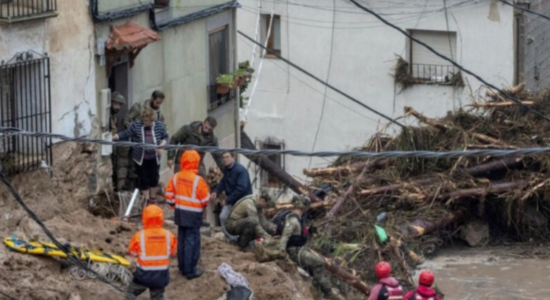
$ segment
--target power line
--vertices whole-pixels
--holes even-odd
[[[365,118],[375,123],[379,121],[369,116],[351,108],[341,103],[335,99],[330,97],[327,95],[326,97],[334,103],[348,110],[353,113],[357,114],[357,115]],[[304,85],[308,87],[321,95],[324,95],[325,93],[321,91],[317,90],[317,89],[295,75],[289,72],[289,76],[300,82]],[[268,62],[280,69],[284,72],[288,71],[286,70],[276,62],[278,60],[268,60]],[[243,37],[239,37],[245,44],[251,47],[251,45],[247,39],[246,41]]]
[[[406,126],[398,122],[386,115],[376,110],[356,99],[336,88],[307,71],[279,55],[271,49],[265,47],[239,30],[238,29],[238,33],[240,34],[263,49],[266,50],[281,60],[292,66],[302,72],[306,74],[319,82],[323,84],[352,101],[361,106],[380,116],[393,123],[403,128]]]
[[[0,127],[0,132],[4,131],[9,132],[4,135],[18,135],[45,138],[53,138],[80,143],[92,143],[106,145],[115,145],[118,147],[133,147],[137,146],[150,149],[161,149],[170,150],[174,149],[187,150],[195,150],[204,152],[217,153],[231,152],[245,155],[266,156],[279,154],[306,157],[314,156],[319,157],[336,157],[343,156],[363,158],[405,158],[409,157],[430,158],[453,158],[466,157],[489,156],[495,157],[537,155],[550,153],[550,147],[541,147],[510,150],[487,149],[475,150],[431,151],[394,151],[380,152],[354,151],[324,151],[310,152],[295,150],[277,150],[273,149],[259,150],[255,150],[239,148],[223,148],[211,146],[181,145],[169,145],[161,146],[143,143],[127,142],[115,142],[98,139],[84,138],[85,137],[73,138],[58,134],[37,132],[30,132],[15,128]],[[41,221],[37,218],[37,222]]]
[[[508,1],[502,0],[498,0],[501,2],[508,5],[518,9],[522,11],[536,15],[550,21],[550,17],[547,16],[529,9],[522,7],[522,6],[507,2]]]
[[[16,299],[12,297],[1,291],[0,290],[0,295],[1,295],[5,298],[11,300],[16,300]]]
[[[411,35],[402,29],[397,26],[386,20],[376,13],[370,9],[362,5],[355,0],[349,0],[361,9],[371,14],[380,20],[387,25],[397,30],[410,39],[423,46],[436,55],[441,58],[449,62],[461,70],[468,74],[472,76],[481,82],[497,91],[507,98],[511,100],[524,107],[533,113],[546,120],[550,122],[550,118],[535,110],[528,106],[523,104],[519,99],[488,82],[482,78],[480,76],[465,68],[453,60],[443,55],[432,48],[425,43],[415,38]]]
[[[121,293],[125,295],[129,295],[128,293],[112,283],[106,278],[100,274],[98,274],[95,270],[91,269],[85,264],[71,251],[64,245],[57,240],[49,229],[45,225],[35,213],[28,207],[12,185],[2,172],[0,172],[0,181],[4,183],[7,186],[9,191],[13,196],[18,203],[26,212],[30,218],[34,220],[53,243],[63,252],[67,255],[67,259],[74,264],[93,275],[101,281],[111,286]]]

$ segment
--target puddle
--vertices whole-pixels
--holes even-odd
[[[550,260],[534,258],[525,258],[497,254],[500,253],[509,253],[509,249],[490,248],[480,249],[463,248],[442,251],[438,256],[420,266],[419,270],[426,268],[430,269],[436,274],[436,283],[445,294],[445,300],[519,300],[537,298],[545,299],[550,292],[550,286],[548,282],[550,278]],[[415,276],[416,281],[419,272]]]

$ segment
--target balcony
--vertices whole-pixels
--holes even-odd
[[[58,15],[57,8],[57,0],[0,0],[0,23],[9,24],[26,21],[56,17]]]
[[[411,74],[414,79],[415,83],[432,84],[446,85],[455,86],[465,86],[459,69],[452,65],[443,65],[421,64],[411,64]]]

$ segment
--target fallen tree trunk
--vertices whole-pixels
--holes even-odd
[[[406,115],[412,115],[418,119],[420,121],[424,123],[437,128],[443,131],[447,131],[449,128],[448,126],[434,119],[429,118],[423,115],[412,108],[407,106],[404,109]]]
[[[401,227],[400,229],[403,239],[410,239],[417,238],[434,231],[442,229],[450,224],[455,223],[463,219],[466,215],[464,211],[460,210],[434,221],[428,222],[421,220],[416,220],[412,222]]]
[[[483,187],[464,189],[451,192],[443,195],[437,198],[445,199],[449,198],[449,201],[455,200],[457,199],[478,196],[482,196],[490,193],[495,194],[502,193],[528,185],[530,182],[527,180],[517,180],[519,181],[507,182],[503,183],[493,184],[487,187]]]
[[[505,169],[514,167],[522,161],[522,157],[510,157],[500,160],[491,162],[461,170],[465,173],[471,176],[476,177],[486,175],[491,172],[499,171]],[[438,178],[439,177],[435,176],[422,179],[399,183],[389,185],[380,187],[362,190],[359,194],[362,196],[368,196],[397,190],[406,186],[419,186],[436,183],[438,182]]]
[[[270,216],[274,215],[277,211],[285,209],[291,210],[293,208],[292,204],[288,203],[284,203],[280,204],[277,204],[275,208],[268,209],[264,210],[266,216]],[[323,201],[312,203],[309,208],[310,209],[317,209],[331,206],[335,204],[337,200],[333,200],[327,201]]]
[[[386,166],[390,159],[378,159],[372,162],[366,162],[355,163],[348,166],[335,167],[304,169],[303,171],[304,175],[311,177],[333,176],[337,175],[346,176],[353,173],[368,167],[369,170],[380,169]]]
[[[324,260],[326,270],[327,270],[341,279],[345,282],[358,290],[368,296],[370,292],[370,287],[364,282],[355,274],[355,271],[349,272],[345,270],[336,264],[331,260],[316,252],[316,251],[310,250],[313,252]]]
[[[519,103],[512,101],[505,101],[501,102],[478,102],[468,105],[469,106],[478,108],[485,107],[500,107],[519,106],[519,105],[532,106],[534,103],[534,101],[521,101],[521,103]]]
[[[247,158],[259,166],[267,172],[276,177],[284,184],[298,194],[303,194],[308,195],[313,202],[321,202],[322,200],[310,191],[307,187],[303,185],[283,170],[276,164],[271,160],[266,157],[259,156],[255,155],[246,155]],[[241,147],[246,149],[257,150],[253,142],[243,130],[241,130]]]
[[[332,208],[327,214],[328,218],[332,217],[339,209],[345,200],[346,199],[352,195],[354,190],[359,183],[361,182],[362,178],[368,170],[368,167],[365,167],[361,173],[356,179],[349,187],[345,193],[340,197],[339,198],[336,203]]]

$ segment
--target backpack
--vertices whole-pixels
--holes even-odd
[[[284,210],[277,213],[271,221],[276,225],[276,231],[275,235],[279,236],[282,234],[287,216],[296,217],[299,221],[301,225],[302,231],[301,235],[295,235],[291,236],[288,242],[288,247],[301,247],[305,245],[307,241],[308,237],[308,228],[305,223],[305,218],[303,215],[301,218],[295,214],[294,214],[289,210]]]

